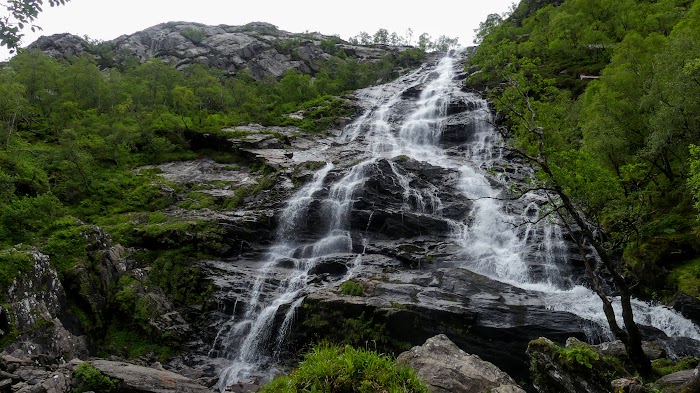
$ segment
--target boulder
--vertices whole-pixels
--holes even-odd
[[[593,346],[574,340],[569,340],[567,348],[563,348],[546,338],[542,337],[532,341],[528,344],[527,353],[531,360],[530,369],[534,387],[539,392],[544,393],[557,392],[580,393],[609,393],[611,389],[610,382],[614,379],[624,378],[629,379],[632,375],[626,370],[622,369],[599,354]]]
[[[619,339],[611,342],[605,342],[594,346],[602,355],[607,356],[624,357],[626,354],[624,345]],[[642,348],[645,354],[652,360],[663,358],[667,356],[665,347],[660,342],[654,342],[644,341],[642,344]]]
[[[65,317],[67,308],[66,293],[57,272],[51,265],[49,257],[35,249],[31,249],[28,253],[33,262],[33,271],[15,278],[13,283],[5,296],[11,307],[13,328],[22,333],[19,339],[5,348],[9,351],[19,350],[27,355],[39,358],[44,362],[52,363],[65,356],[82,356],[88,353],[87,343],[84,337],[75,335],[65,328],[60,318]],[[5,327],[9,331],[9,319]]]
[[[682,292],[678,292],[672,301],[669,305],[674,309],[681,313],[684,317],[688,318],[696,324],[700,325],[700,299],[688,295]]]
[[[365,288],[364,296],[343,296],[333,289],[319,289],[308,295],[299,311],[298,320],[303,322],[295,324],[291,341],[294,348],[303,348],[307,342],[342,330],[346,319],[365,319],[382,326],[383,334],[390,338],[380,350],[394,352],[401,346],[392,343],[419,345],[432,336],[444,334],[452,338],[459,348],[494,363],[515,378],[526,378],[528,361],[525,352],[529,341],[544,335],[563,341],[571,335],[584,339],[581,327],[587,323],[570,313],[549,311],[537,293],[517,288],[461,268],[437,268],[435,263],[423,263],[420,270],[409,270],[395,258],[369,253],[375,251],[368,249],[368,254],[361,256],[362,274],[354,279]],[[320,318],[326,322],[319,327],[304,325],[304,320],[316,321]]]
[[[664,392],[682,393],[691,392],[700,392],[700,365],[694,369],[679,371],[665,376],[656,381],[654,385],[662,388]]]
[[[518,386],[513,379],[491,363],[481,360],[478,356],[468,354],[461,350],[446,336],[442,334],[429,339],[421,346],[414,347],[410,350],[399,355],[398,361],[414,369],[419,377],[425,382],[432,393],[484,393],[488,392],[511,393],[524,393],[523,389]]]
[[[63,393],[69,391],[69,372],[61,366],[54,365],[49,369],[36,363],[26,354],[22,350],[18,350],[10,354],[4,351],[0,356],[0,369],[9,371],[0,371],[0,392],[46,393]]]
[[[197,383],[192,380],[181,375],[167,370],[145,367],[123,362],[119,362],[104,360],[94,360],[89,363],[106,376],[120,381],[120,386],[118,390],[133,393],[164,393],[168,392],[189,393],[214,393],[212,390]]]
[[[611,385],[613,392],[618,393],[645,393],[648,391],[641,381],[635,378],[622,378],[611,381]]]

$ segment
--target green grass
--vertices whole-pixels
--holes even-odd
[[[670,287],[674,287],[688,295],[700,299],[700,258],[691,260],[673,269],[668,276],[668,283]]]
[[[354,111],[347,105],[347,101],[337,97],[326,95],[306,102],[300,105],[303,113],[303,119],[296,119],[288,118],[283,121],[284,125],[294,125],[305,131],[320,133],[339,125],[339,119],[350,116]],[[290,112],[296,112],[300,107],[290,108]]]
[[[116,390],[119,385],[119,381],[106,376],[91,364],[87,362],[84,362],[77,365],[73,372],[73,380],[77,381],[76,386],[70,391],[74,393],[79,393],[91,391],[108,393]]]
[[[326,344],[320,344],[306,354],[303,362],[290,375],[278,377],[261,388],[262,393],[321,392],[329,393],[344,392],[373,393],[377,392],[396,393],[427,393],[428,389],[418,378],[410,367],[399,365],[393,358],[370,351],[358,349],[347,346],[343,348]]]
[[[690,357],[685,357],[676,362],[671,361],[667,359],[659,359],[652,362],[652,367],[655,373],[659,377],[674,373],[679,371],[696,368],[699,362],[700,362],[700,358]]]
[[[150,338],[138,333],[131,329],[125,328],[116,322],[113,322],[107,331],[107,335],[97,351],[98,356],[107,358],[112,355],[115,355],[127,359],[134,359],[148,355],[155,355],[161,362],[165,362],[175,354],[176,349],[163,343],[157,342]]]
[[[11,285],[14,279],[22,274],[26,274],[32,271],[34,265],[32,256],[28,253],[12,249],[0,251],[0,289],[2,289],[2,296],[4,297],[7,292],[8,287]]]
[[[340,292],[345,295],[354,296],[364,296],[364,288],[361,284],[353,280],[349,280],[344,282],[340,286]]]

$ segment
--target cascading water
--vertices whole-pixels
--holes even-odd
[[[513,204],[500,198],[505,195],[503,183],[510,175],[528,176],[527,168],[506,168],[500,177],[492,175],[506,163],[497,144],[497,133],[490,124],[490,114],[485,102],[472,94],[464,92],[455,80],[455,69],[461,66],[454,55],[444,57],[436,64],[428,65],[394,82],[359,92],[359,97],[367,102],[369,109],[337,137],[337,144],[353,149],[354,162],[338,166],[328,163],[288,201],[280,219],[276,242],[270,249],[243,313],[224,324],[215,339],[216,355],[223,355],[232,362],[221,373],[218,387],[223,391],[227,385],[261,374],[268,376],[273,373],[269,368],[293,321],[295,311],[307,293],[315,288],[310,271],[326,257],[343,254],[352,256],[348,272],[340,280],[353,276],[354,269],[361,269],[363,250],[369,240],[363,234],[353,237],[351,225],[353,208],[362,198],[358,194],[373,176],[385,179],[401,190],[402,212],[419,217],[438,217],[450,228],[452,242],[460,246],[461,252],[451,256],[450,263],[521,288],[538,291],[549,309],[571,312],[600,326],[604,334],[607,329],[599,298],[587,288],[572,283],[567,265],[568,250],[559,226],[548,220],[536,220],[544,202],[540,196],[534,194]],[[448,169],[459,175],[457,194],[473,204],[467,217],[448,218],[439,188],[427,181],[420,188],[399,164],[402,158]],[[698,327],[666,308],[635,301],[636,319],[642,323],[659,328],[670,336],[685,336],[700,340]],[[468,140],[451,145],[451,133],[468,134]],[[465,112],[455,125],[454,120],[454,102]],[[308,223],[309,212],[315,209],[322,221]],[[369,229],[375,213],[372,209],[363,228]],[[272,277],[282,264],[287,266],[282,276]],[[313,238],[305,230],[309,225],[316,226]]]

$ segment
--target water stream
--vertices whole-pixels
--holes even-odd
[[[340,254],[355,255],[345,279],[352,276],[354,269],[362,269],[362,253],[357,254],[349,224],[356,192],[367,181],[370,173],[386,170],[403,191],[404,209],[415,214],[442,216],[443,204],[436,186],[416,188],[393,158],[401,156],[457,171],[460,177],[458,193],[474,204],[465,220],[444,219],[452,229],[452,241],[460,245],[462,252],[452,257],[453,264],[521,288],[538,291],[549,309],[573,312],[600,327],[597,334],[609,335],[599,299],[592,291],[571,281],[567,261],[568,251],[559,226],[548,220],[534,221],[542,205],[542,196],[532,195],[515,208],[503,200],[505,187],[494,184],[493,168],[503,161],[486,103],[478,97],[463,91],[455,76],[461,66],[458,54],[445,57],[391,83],[357,92],[369,109],[337,137],[337,143],[355,148],[357,161],[339,168],[329,162],[288,201],[281,217],[275,244],[271,247],[242,316],[235,316],[223,326],[216,341],[231,364],[222,371],[218,387],[223,391],[227,385],[244,380],[264,368],[268,370],[293,321],[295,309],[301,304],[304,294],[314,289],[309,272],[326,256]],[[663,330],[668,336],[683,336],[700,339],[699,328],[668,308],[635,301],[636,320]],[[470,130],[469,142],[456,149],[446,148],[446,133],[451,107],[456,102],[469,106],[468,116],[462,116],[462,128]],[[323,222],[314,223],[321,235],[311,242],[300,235],[311,208],[322,209]],[[272,280],[272,273],[283,261],[293,265],[282,279]],[[273,331],[275,315],[284,315],[282,323]]]

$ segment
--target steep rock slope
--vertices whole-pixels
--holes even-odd
[[[268,23],[256,22],[241,26],[215,26],[186,22],[168,22],[128,35],[123,35],[115,39],[99,44],[93,43],[72,34],[59,34],[43,36],[30,45],[28,49],[38,49],[54,57],[68,57],[85,53],[92,53],[101,64],[107,65],[123,55],[135,55],[142,63],[152,58],[163,59],[179,68],[194,64],[202,64],[218,68],[233,74],[248,68],[257,79],[269,75],[279,77],[292,68],[308,75],[318,71],[317,62],[327,60],[341,50],[348,56],[364,61],[377,61],[389,53],[395,53],[405,48],[400,47],[378,46],[368,47],[351,45],[337,37],[314,33],[297,34],[284,31]]]

